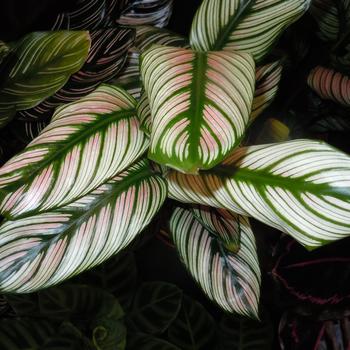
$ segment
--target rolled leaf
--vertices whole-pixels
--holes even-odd
[[[170,17],[172,13],[173,5],[173,0],[131,0],[116,22],[121,25],[135,26],[144,25],[152,25],[158,27],[164,27],[168,24]]]
[[[254,138],[254,144],[258,144],[275,143],[285,141],[289,139],[290,130],[285,124],[278,120],[274,118],[268,118],[260,128],[258,135]]]
[[[19,112],[18,117],[25,120],[50,119],[55,108],[65,103],[73,102],[95,90],[101,83],[109,80],[116,76],[123,67],[126,60],[128,50],[133,43],[135,34],[133,29],[119,28],[113,28],[111,29],[90,31],[91,41],[91,47],[86,62],[80,70],[71,76],[67,82],[61,89],[41,103],[33,108]]]
[[[152,123],[152,119],[148,96],[144,91],[137,106],[137,114],[140,121],[140,128],[149,136],[151,133]]]
[[[242,148],[233,153],[223,164],[209,172],[203,173],[198,176],[182,174],[173,170],[168,174],[169,196],[183,202],[204,204],[209,206],[225,208],[241,214],[251,216],[267,224],[291,235],[302,244],[310,249],[315,248],[324,244],[350,235],[350,157],[345,154],[322,142],[306,140],[295,140],[280,143]]]
[[[21,219],[5,222],[0,228],[0,291],[22,293],[38,290],[60,282],[83,271],[101,263],[127,246],[142,229],[147,225],[163,203],[166,195],[166,186],[164,180],[159,176],[151,171],[147,161],[141,160],[82,198],[64,207]]]
[[[323,98],[328,100],[332,100],[346,106],[350,106],[350,78],[332,69],[325,68],[325,67],[318,66],[309,73],[308,79],[308,84],[317,94]]]
[[[212,213],[210,220],[210,225],[203,225],[202,220],[198,220],[191,210],[177,208],[171,218],[170,227],[175,245],[183,262],[192,275],[210,299],[214,301],[226,311],[238,313],[243,315],[257,318],[260,289],[260,272],[255,243],[255,239],[247,219],[236,215],[234,223],[231,214],[230,226],[234,229],[231,231],[218,225],[218,220],[227,221]],[[223,239],[222,231],[233,240],[240,236],[240,247],[237,253],[234,253]],[[213,226],[221,231],[219,237],[211,232]]]
[[[148,142],[146,137],[139,128],[139,124],[136,114],[136,101],[124,91],[118,88],[106,85],[102,85],[91,94],[78,101],[59,108],[54,115],[52,121],[37,138],[32,141],[24,150],[6,163],[0,170],[0,188],[2,188],[2,204],[0,209],[4,215],[11,217],[62,206],[69,203],[86,194],[134,162],[147,148]]]
[[[254,120],[258,116],[271,104],[278,90],[278,86],[281,78],[282,67],[278,61],[256,68],[256,80],[255,89],[250,120]]]
[[[148,96],[153,122],[157,127],[152,129],[149,157],[156,162],[190,173],[197,173],[199,169],[209,169],[223,160],[241,140],[249,119],[255,80],[254,62],[249,54],[233,52],[214,52],[206,53],[178,48],[159,46],[153,46],[141,55],[141,72],[145,90]]]
[[[199,51],[204,51],[233,50],[250,53],[256,61],[260,61],[269,51],[283,30],[302,16],[307,10],[311,0],[204,0],[198,10],[194,18],[191,29],[190,40],[192,48]]]
[[[88,32],[79,32],[59,31],[57,32],[37,32],[29,34],[15,44],[12,48],[13,57],[17,58],[11,67],[0,90],[0,126],[5,125],[14,114],[17,111],[33,107],[58,90],[66,83],[70,76],[81,68],[87,57],[90,45],[90,38]]]

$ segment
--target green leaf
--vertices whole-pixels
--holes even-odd
[[[196,173],[200,169],[209,169],[223,160],[239,143],[244,133],[249,118],[253,96],[255,79],[254,62],[249,54],[233,52],[214,52],[206,53],[178,48],[158,46],[153,46],[141,55],[141,71],[145,89],[148,96],[153,122],[157,127],[152,129],[149,156],[152,160],[185,172]]]
[[[272,102],[278,90],[278,86],[281,78],[282,67],[278,61],[256,68],[256,80],[255,89],[250,118],[251,121],[261,114]]]
[[[261,322],[250,320],[246,318],[236,317],[225,315],[221,321],[219,328],[220,350],[234,349],[237,350],[269,350],[273,349],[273,328],[269,319],[265,319]]]
[[[177,317],[168,329],[168,336],[170,340],[182,350],[205,350],[214,348],[215,324],[213,319],[211,316],[201,304],[185,295],[184,295],[180,311]]]
[[[226,311],[238,313],[250,317],[258,318],[258,307],[260,292],[260,272],[258,259],[256,251],[255,239],[247,219],[238,215],[230,214],[230,220],[226,218],[220,217],[220,211],[210,213],[210,207],[202,208],[192,210],[179,208],[175,209],[170,222],[170,229],[172,233],[173,240],[183,262],[193,277],[199,284],[208,297]],[[235,238],[240,237],[240,248],[235,254],[227,243],[227,238],[223,238],[222,230],[225,235]],[[223,227],[223,222],[230,225],[230,227]],[[200,211],[207,211],[200,216]],[[216,233],[213,234],[213,227]]]
[[[10,49],[8,45],[4,42],[0,40],[0,63],[2,62],[4,58],[8,55]]]
[[[307,81],[309,86],[321,97],[327,100],[332,100],[341,104],[345,106],[350,106],[350,78],[332,69],[326,68],[321,66],[317,66],[310,72]]]
[[[97,90],[80,100],[57,109],[50,124],[21,152],[7,162],[0,170],[0,188],[2,188],[2,203],[0,207],[2,214],[10,218],[36,213],[63,206],[83,196],[126,168],[140,156],[147,149],[148,139],[139,128],[139,123],[136,113],[136,100],[121,89],[106,85],[101,85]]]
[[[128,336],[128,338],[126,350],[180,350],[179,348],[162,339],[157,338],[153,336],[145,334],[132,334]]]
[[[295,140],[286,142],[242,148],[237,150],[221,165],[209,172],[204,172],[198,176],[181,174],[175,171],[168,172],[169,196],[182,202],[203,204],[215,207],[225,208],[244,215],[251,216],[269,225],[289,234],[305,246],[311,249],[350,235],[350,157],[345,154],[322,142],[306,140]]]
[[[131,166],[126,170],[75,202],[63,207],[20,219],[4,222],[0,229],[0,290],[8,292],[31,292],[58,283],[83,271],[91,268],[101,263],[127,246],[135,237],[150,221],[162,204],[166,196],[166,185],[164,180],[150,169],[148,161],[141,160]]]
[[[191,29],[190,40],[192,48],[199,51],[204,51],[233,50],[250,53],[256,61],[260,61],[268,53],[283,30],[302,16],[307,10],[311,0],[204,0],[198,10],[194,18]]]
[[[285,141],[289,139],[290,130],[285,124],[278,120],[274,118],[268,118],[259,129],[259,133],[253,142],[256,144],[275,143]]]
[[[70,76],[81,68],[87,57],[90,45],[90,38],[88,32],[72,31],[59,31],[55,32],[37,32],[29,34],[12,46],[11,55],[17,59],[9,71],[5,81],[0,90],[0,126],[5,125],[13,115],[15,111],[26,109],[33,107],[58,90],[66,83]]]
[[[175,285],[162,282],[148,282],[143,284],[136,293],[132,308],[127,317],[128,326],[140,332],[152,334],[162,333],[166,330],[177,315],[181,306],[182,292]]]

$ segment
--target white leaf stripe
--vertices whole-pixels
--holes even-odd
[[[131,0],[120,16],[116,21],[119,25],[135,26],[146,25],[150,25],[158,27],[164,27],[168,24],[170,17],[172,13],[173,5],[173,0]]]
[[[20,119],[28,120],[50,118],[53,113],[55,108],[62,104],[72,102],[94,91],[100,84],[113,78],[120,72],[127,58],[127,52],[134,40],[135,34],[133,29],[126,29],[114,28],[112,29],[107,29],[90,31],[91,41],[91,45],[87,59],[82,68],[71,76],[67,82],[61,89],[41,103],[33,108],[19,112],[18,115]]]
[[[137,106],[137,114],[140,121],[140,127],[147,135],[151,135],[152,121],[151,111],[150,109],[149,102],[147,94],[143,92]]]
[[[316,66],[310,73],[308,77],[308,85],[319,95],[323,98],[326,99],[332,100],[346,106],[350,106],[350,78],[332,69],[330,69],[320,66]]]
[[[278,90],[278,86],[281,78],[282,67],[278,61],[256,68],[256,83],[254,96],[252,104],[252,109],[250,117],[250,120],[254,120],[258,116],[270,105],[274,98]]]
[[[190,40],[192,48],[202,51],[231,50],[243,51],[251,53],[256,61],[261,60],[271,47],[282,31],[289,25],[297,20],[309,8],[310,0],[204,0],[198,10],[195,16],[192,24]]]
[[[0,170],[0,187],[4,189],[1,207],[2,214],[9,216],[16,216],[36,210],[47,209],[64,205],[84,195],[131,164],[147,149],[148,141],[146,137],[139,129],[139,123],[136,113],[136,102],[132,97],[122,90],[108,85],[101,85],[95,92],[74,103],[69,104],[57,110],[51,122],[36,139],[31,142],[23,152],[18,154],[4,165]]]
[[[192,275],[210,299],[214,301],[225,310],[229,312],[236,312],[248,316],[253,316],[257,317],[260,291],[260,273],[258,260],[256,252],[255,239],[250,227],[248,220],[244,217],[236,216],[236,226],[238,221],[240,222],[241,235],[239,251],[235,254],[231,253],[223,248],[217,240],[195,217],[191,211],[180,208],[176,208],[171,218],[170,226],[174,242],[182,260]]]
[[[150,221],[162,204],[166,196],[166,183],[161,177],[150,171],[148,161],[143,160],[134,164],[125,171],[76,202],[62,208],[32,216],[12,221],[7,221],[0,227],[0,290],[8,292],[31,292],[60,282],[72,276],[101,263],[128,245],[134,238]]]
[[[345,154],[321,142],[305,140],[294,140],[281,143],[242,148],[234,152],[232,156],[221,166],[199,176],[186,175],[173,171],[168,175],[169,193],[170,197],[183,202],[204,204],[209,206],[226,208],[238,213],[250,216],[291,235],[303,245],[312,248],[350,235],[350,158]]]
[[[203,206],[194,206],[190,208],[190,209],[195,218],[212,234],[221,241],[225,248],[232,252],[236,252],[239,250],[240,240],[240,233],[241,229],[239,220],[237,220],[237,215],[230,211],[225,209],[219,208],[215,208]]]
[[[29,34],[13,46],[13,55],[18,58],[5,80],[5,82],[0,90],[0,115],[8,115],[16,111],[31,108],[62,87],[67,81],[72,73],[74,73],[80,69],[86,59],[90,45],[90,38],[88,32],[76,32],[61,31],[57,32],[37,32]],[[4,124],[6,122],[3,117],[0,124]]]
[[[242,53],[221,52],[199,53],[186,49],[158,46],[153,46],[141,55],[141,72],[145,89],[149,100],[153,121],[157,127],[152,129],[149,157],[153,160],[189,172],[196,172],[199,168],[208,169],[223,160],[226,155],[237,145],[242,137],[249,118],[255,80],[254,71],[254,63],[250,55]]]

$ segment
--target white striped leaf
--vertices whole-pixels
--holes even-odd
[[[140,127],[149,137],[151,133],[152,123],[152,119],[148,96],[145,92],[143,92],[137,106],[137,114],[140,121]]]
[[[145,90],[148,96],[153,122],[157,127],[152,129],[149,156],[152,160],[189,173],[195,173],[200,169],[209,169],[223,160],[239,143],[245,131],[249,118],[253,96],[255,79],[254,62],[249,54],[233,52],[195,52],[187,49],[159,46],[153,46],[141,55],[141,72]]]
[[[152,26],[142,25],[144,26],[138,26],[135,28],[136,32],[136,36],[135,45],[141,52],[143,52],[148,49],[154,44],[160,45],[177,47],[190,48],[188,40],[184,37],[169,30]]]
[[[309,73],[308,80],[308,85],[321,97],[328,100],[332,100],[346,106],[350,106],[350,78],[332,69],[326,68],[321,66],[317,66]]]
[[[350,157],[322,142],[306,140],[294,140],[280,143],[242,148],[233,153],[224,163],[211,171],[197,176],[186,175],[173,171],[168,175],[168,181],[170,197],[183,202],[202,204],[229,209],[240,214],[251,216],[292,236],[302,244],[310,249],[320,246],[324,244],[350,235]]]
[[[158,27],[165,27],[169,22],[173,7],[173,0],[130,0],[129,3],[119,17],[116,22],[121,25],[134,26],[146,25],[150,25]]]
[[[136,101],[122,89],[102,84],[96,91],[78,101],[64,106],[56,110],[51,123],[21,152],[7,162],[0,170],[0,185],[2,196],[1,212],[6,216],[11,217],[62,206],[86,194],[125,168],[137,159],[147,149],[148,139],[139,128],[139,123],[136,113]]]
[[[316,21],[319,27],[318,35],[322,40],[334,42],[340,39],[340,35],[344,34],[346,30],[346,26],[350,18],[350,0],[313,0],[310,7],[310,12]]]
[[[188,209],[176,208],[170,220],[170,228],[175,245],[184,264],[209,298],[215,302],[226,311],[233,312],[252,317],[257,317],[260,292],[260,272],[254,236],[247,218],[237,215],[230,215],[235,217],[235,222],[231,219],[230,224],[233,229],[230,233],[225,227],[224,233],[234,238],[240,235],[240,248],[236,253],[232,252],[222,240],[222,235],[213,234],[207,225],[202,225],[203,220],[198,220],[194,212]],[[220,220],[217,214],[213,213],[214,220],[211,219],[211,226],[219,227],[215,221]]]
[[[72,73],[74,73],[80,69],[87,57],[90,45],[90,38],[88,32],[79,32],[60,31],[56,32],[37,32],[29,34],[12,46],[12,56],[17,58],[7,75],[0,89],[0,126],[6,124],[13,115],[15,111],[31,108],[38,104],[61,88],[67,81]]]
[[[204,0],[198,10],[193,20],[190,37],[191,46],[195,49],[201,51],[234,50],[248,52],[253,56],[256,61],[260,61],[268,52],[284,29],[303,15],[309,7],[310,0]]]
[[[90,31],[91,41],[91,46],[86,61],[80,70],[72,75],[64,86],[54,94],[38,105],[33,108],[19,112],[18,117],[24,120],[48,119],[52,116],[54,109],[62,104],[75,101],[93,91],[103,82],[105,82],[116,76],[123,67],[126,60],[128,50],[133,43],[135,35],[134,30],[123,28],[112,28],[106,29]]]
[[[261,114],[272,102],[278,90],[278,86],[281,79],[282,67],[280,63],[278,61],[256,68],[256,80],[255,89],[250,118],[251,121]]]
[[[83,271],[101,263],[127,246],[134,238],[150,221],[162,204],[166,196],[166,186],[165,181],[151,170],[147,161],[141,160],[85,196],[67,206],[20,219],[4,222],[0,228],[0,290],[6,292],[14,292],[21,293],[35,291],[58,283]]]
[[[238,252],[240,245],[240,237],[241,231],[240,222],[236,214],[228,210],[220,208],[215,208],[204,206],[194,206],[190,208],[190,209],[196,220],[208,231],[210,235],[214,235],[216,239],[220,240],[220,244],[221,244],[229,251],[234,253]]]

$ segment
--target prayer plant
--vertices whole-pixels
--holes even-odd
[[[269,55],[279,37],[288,26],[299,19],[309,8],[310,0],[204,0],[194,17],[189,40],[159,27],[166,26],[173,1],[83,1],[78,2],[83,10],[60,14],[49,32],[35,32],[14,43],[2,43],[0,47],[2,80],[0,95],[0,124],[16,125],[18,133],[34,139],[0,168],[0,211],[4,218],[0,230],[0,292],[5,293],[27,293],[49,287],[100,264],[127,246],[155,216],[166,200],[170,235],[182,261],[208,297],[226,311],[258,318],[261,277],[254,235],[249,220],[249,216],[290,235],[310,250],[350,235],[350,156],[321,141],[299,139],[268,144],[249,145],[245,136],[250,125],[272,101],[277,91],[282,69],[282,63]]]

